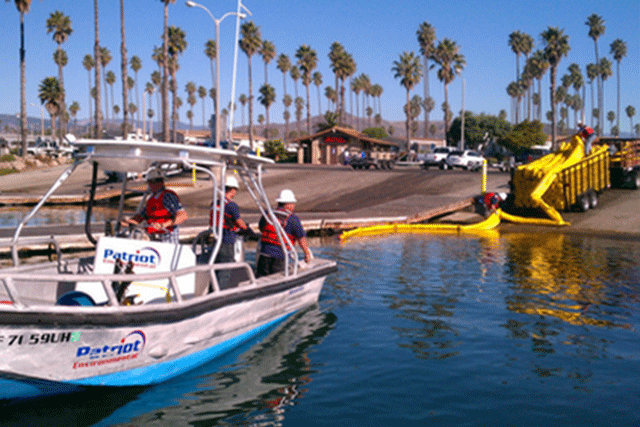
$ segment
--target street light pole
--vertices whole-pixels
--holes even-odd
[[[230,15],[237,15],[239,20],[247,16],[242,13],[232,12],[228,12],[219,19],[216,19],[206,7],[200,4],[190,0],[185,2],[188,7],[198,7],[206,11],[214,22],[216,34],[215,42],[216,56],[216,85],[215,89],[216,93],[215,101],[215,147],[220,148],[220,91],[219,89],[220,85],[219,81],[220,69],[219,34],[219,28],[220,22]]]

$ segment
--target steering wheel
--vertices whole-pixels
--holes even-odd
[[[128,238],[136,240],[147,240],[145,241],[151,240],[151,238],[145,227],[139,224],[130,224],[126,227],[122,228],[115,236],[120,237]]]

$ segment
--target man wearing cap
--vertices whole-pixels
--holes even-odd
[[[164,179],[160,171],[153,169],[147,175],[147,179],[150,195],[143,210],[129,219],[125,220],[125,223],[136,225],[146,220],[147,226],[146,230],[152,239],[175,244],[179,244],[179,234],[178,225],[187,220],[188,216],[181,203],[178,195],[174,192],[165,188],[164,183]]]
[[[261,236],[260,240],[261,246],[257,264],[257,276],[259,277],[283,271],[285,266],[285,255],[280,243],[274,226],[268,222],[264,216],[259,220],[259,227],[261,232]],[[289,188],[281,191],[280,195],[276,201],[278,205],[274,212],[290,242],[293,246],[297,241],[304,252],[304,258],[305,262],[310,262],[311,255],[306,238],[305,232],[298,216],[293,213],[294,208],[297,201],[293,192]]]
[[[241,219],[238,204],[232,200],[235,196],[239,187],[238,180],[232,176],[226,179],[225,184],[225,200],[222,239],[222,243],[218,254],[215,261],[220,263],[225,262],[234,262],[234,246],[236,239],[238,230],[250,231],[248,225]],[[212,228],[214,224],[214,219],[217,219],[216,210],[213,206],[210,212],[210,219],[209,224]]]

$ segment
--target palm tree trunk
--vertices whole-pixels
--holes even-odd
[[[423,93],[425,103],[429,97],[429,92],[428,69],[428,59],[427,55],[424,55],[424,76]],[[429,113],[427,108],[424,108],[424,126],[423,135],[425,139],[428,137],[428,131]]]
[[[307,117],[307,131],[310,136],[311,134],[310,115],[311,115],[310,110],[310,99],[309,86],[309,82],[305,81],[306,92],[306,96],[307,102],[306,101]]]
[[[407,149],[409,148],[410,144],[410,131],[411,123],[410,102],[410,92],[408,88],[407,87],[406,96],[406,112],[405,110],[406,118],[405,122],[406,132],[406,145]]]
[[[253,152],[254,149],[253,132],[253,103],[252,80],[252,74],[251,59],[252,58],[248,57],[248,68],[249,90],[248,108],[249,118],[249,138],[250,148]]]
[[[95,84],[96,96],[95,103],[96,107],[95,118],[95,138],[102,138],[103,134],[103,124],[102,122],[103,118],[101,108],[101,56],[99,40],[98,0],[94,0],[94,11],[95,33],[94,55],[95,57]]]
[[[557,141],[556,124],[556,109],[555,96],[556,86],[555,88],[556,82],[556,70],[555,66],[550,66],[550,78],[551,82],[550,91],[551,106],[552,112],[552,149],[554,152],[557,148],[557,146],[556,139]]]
[[[162,96],[162,115],[163,137],[163,141],[169,141],[170,137],[169,130],[169,116],[168,93],[168,52],[168,3],[164,2],[164,22],[163,45],[163,65]]]

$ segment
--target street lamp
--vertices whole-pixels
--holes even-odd
[[[219,79],[220,58],[219,45],[219,26],[220,22],[230,15],[236,15],[240,20],[246,17],[245,13],[237,12],[228,12],[219,19],[216,19],[206,7],[200,4],[190,0],[185,3],[187,7],[198,7],[206,11],[214,22],[216,31],[215,46],[217,59],[216,60],[216,85],[215,89],[216,91],[215,114],[215,147],[220,148],[220,102]]]
[[[45,140],[44,139],[44,109],[41,104],[40,106],[41,112],[41,139]],[[30,104],[31,106],[35,107],[38,105],[31,103]]]

